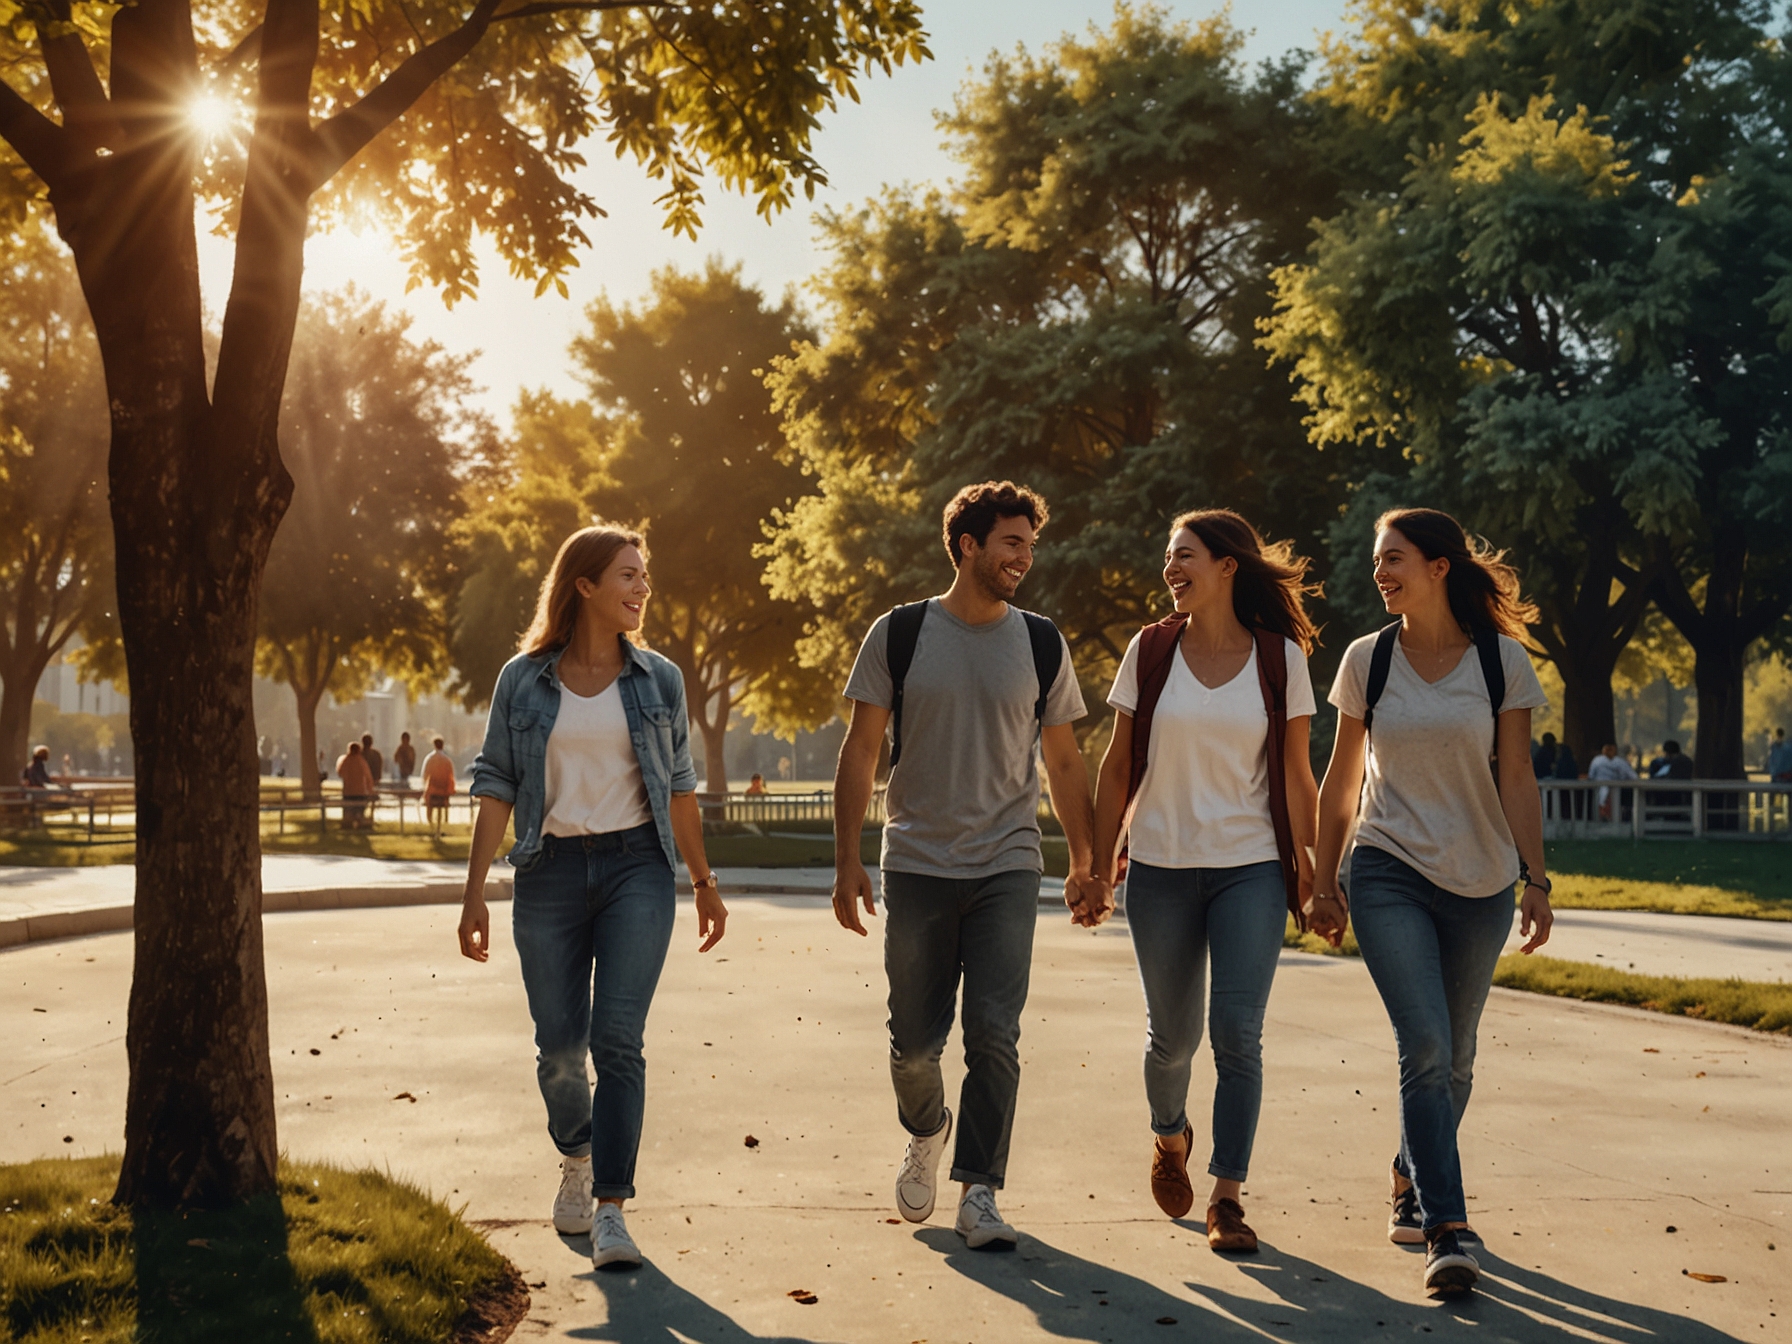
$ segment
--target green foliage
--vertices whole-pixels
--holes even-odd
[[[1355,38],[1332,46],[1317,97],[1331,110],[1338,157],[1357,166],[1351,202],[1322,224],[1308,261],[1277,272],[1277,304],[1262,344],[1295,369],[1313,444],[1375,449],[1375,472],[1358,499],[1365,512],[1392,502],[1437,504],[1516,551],[1543,617],[1533,634],[1567,683],[1569,735],[1578,751],[1610,734],[1612,668],[1641,616],[1652,582],[1710,565],[1709,533],[1732,525],[1752,536],[1751,564],[1773,570],[1784,547],[1785,412],[1792,371],[1782,339],[1787,316],[1762,299],[1762,259],[1778,256],[1787,233],[1783,47],[1769,38],[1766,4],[1687,0],[1642,7],[1620,0],[1455,0],[1428,7],[1421,25],[1403,0],[1368,0]],[[1341,525],[1354,547],[1362,521]],[[1784,272],[1769,259],[1770,285]]]
[[[586,161],[585,143],[599,136],[658,181],[668,227],[694,236],[700,224],[707,173],[756,198],[767,215],[828,181],[810,150],[819,120],[867,74],[929,57],[915,0],[813,0],[772,6],[748,0],[695,6],[642,4],[614,8],[551,3],[509,5],[526,16],[494,22],[474,48],[341,172],[317,199],[317,223],[374,222],[392,231],[408,259],[411,283],[437,285],[451,302],[476,291],[475,233],[487,236],[513,273],[559,288],[588,240],[580,223],[603,211],[569,179]],[[311,89],[311,116],[320,122],[354,105],[425,42],[445,36],[465,21],[473,5],[445,0],[356,0],[319,8],[320,42]],[[240,197],[258,85],[256,28],[264,7],[249,0],[200,0],[192,8],[199,63],[192,92],[217,106],[225,124],[205,145],[197,187],[222,208],[229,229]],[[51,93],[37,53],[37,27],[58,7],[36,0],[0,0],[0,56],[16,89],[47,112]],[[114,4],[76,3],[71,15],[103,74],[109,65]],[[0,211],[16,219],[42,188],[9,153],[0,162]]]
[[[47,1160],[0,1168],[0,1317],[19,1344],[73,1344],[82,1339],[119,1344],[146,1338],[310,1339],[325,1344],[446,1344],[471,1297],[503,1280],[505,1260],[442,1204],[411,1185],[371,1171],[349,1171],[322,1164],[283,1163],[278,1193],[225,1212],[181,1214],[134,1213],[109,1203],[119,1170],[116,1156],[71,1161]]]
[[[20,760],[35,687],[47,663],[78,633],[97,641],[113,629],[112,545],[106,493],[105,458],[108,431],[103,374],[75,271],[62,247],[39,221],[28,221],[0,235],[0,684],[0,761]]]
[[[447,598],[455,578],[447,531],[459,512],[469,459],[485,447],[489,428],[463,405],[472,388],[466,370],[471,357],[449,357],[432,343],[417,344],[406,336],[409,320],[353,289],[318,299],[302,312],[295,339],[282,414],[282,457],[295,482],[292,503],[271,548],[258,609],[257,671],[294,689],[301,726],[301,761],[315,760],[315,710],[324,693],[354,700],[380,671],[400,677],[414,696],[447,674]]]
[[[1054,513],[1022,600],[1060,621],[1087,677],[1109,672],[1136,625],[1159,614],[1157,571],[1167,519],[1180,508],[1217,503],[1240,508],[1270,534],[1314,542],[1341,494],[1341,483],[1311,460],[1281,380],[1252,348],[1255,321],[1267,311],[1266,270],[1296,249],[1307,218],[1330,198],[1292,64],[1247,73],[1237,60],[1241,37],[1225,20],[1180,26],[1155,9],[1120,6],[1110,30],[1065,39],[1042,53],[994,57],[942,119],[963,172],[951,195],[896,192],[824,223],[833,259],[815,284],[829,314],[826,339],[778,363],[772,379],[793,451],[817,488],[783,516],[765,553],[773,592],[803,597],[823,611],[797,647],[801,664],[841,677],[870,619],[891,604],[944,586],[937,511],[960,485],[1009,476],[1045,493]]]

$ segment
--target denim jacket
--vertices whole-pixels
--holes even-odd
[[[512,867],[528,868],[540,853],[545,809],[545,750],[561,704],[557,665],[563,649],[535,657],[519,653],[503,667],[494,691],[483,746],[472,767],[471,794],[512,803],[515,844],[507,857]],[[669,864],[676,870],[678,860],[670,819],[670,796],[695,791],[696,775],[690,753],[685,692],[682,675],[669,659],[623,640],[624,664],[618,685],[655,826]]]

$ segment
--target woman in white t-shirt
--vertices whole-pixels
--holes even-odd
[[[1513,919],[1512,887],[1522,878],[1523,953],[1546,942],[1552,922],[1544,864],[1540,802],[1529,754],[1531,712],[1547,703],[1519,636],[1535,611],[1520,599],[1517,573],[1447,515],[1427,508],[1385,513],[1377,524],[1373,574],[1386,608],[1400,622],[1348,646],[1329,698],[1339,711],[1334,749],[1321,794],[1312,926],[1336,944],[1348,918],[1394,1028],[1400,1071],[1401,1143],[1392,1170],[1391,1241],[1427,1245],[1425,1288],[1442,1293],[1468,1292],[1478,1279],[1478,1265],[1460,1244],[1473,1236],[1467,1222],[1456,1130],[1469,1097],[1479,1019]],[[1358,825],[1350,861],[1348,904],[1338,876],[1351,823]],[[1378,642],[1385,681],[1375,688]],[[1495,718],[1494,689],[1504,686]]]
[[[1262,1099],[1261,1027],[1290,909],[1298,913],[1310,874],[1317,790],[1308,757],[1308,727],[1316,706],[1305,662],[1316,632],[1304,609],[1306,562],[1286,543],[1266,547],[1249,523],[1231,511],[1203,509],[1173,522],[1163,570],[1176,614],[1145,630],[1129,644],[1109,699],[1117,717],[1098,781],[1093,869],[1097,877],[1114,880],[1117,845],[1131,822],[1125,905],[1149,1013],[1144,1075],[1153,1132],[1151,1187],[1158,1204],[1170,1217],[1182,1217],[1194,1203],[1187,1165],[1194,1136],[1186,1111],[1191,1062],[1202,1032],[1206,974],[1211,961],[1210,1031],[1216,1067],[1207,1227],[1210,1247],[1223,1252],[1258,1249],[1240,1203]]]
[[[563,544],[542,587],[534,622],[499,676],[470,792],[480,799],[459,932],[462,954],[483,963],[490,953],[490,920],[484,897],[486,875],[509,823],[514,820],[512,931],[535,1030],[538,1081],[562,1169],[551,1220],[562,1234],[591,1233],[593,1265],[641,1263],[621,1210],[631,1196],[644,1112],[643,1028],[668,948],[676,911],[674,866],[681,855],[692,875],[701,952],[722,938],[727,916],[704,852],[682,676],[672,662],[636,643],[650,589],[644,540],[638,533],[599,523],[575,533]]]

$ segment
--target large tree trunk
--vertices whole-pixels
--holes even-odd
[[[717,721],[699,720],[699,729],[705,746],[706,762],[706,774],[705,791],[712,794],[725,794],[729,786],[725,760],[725,746],[727,711],[725,706],[717,717]]]
[[[307,801],[317,801],[322,797],[322,791],[317,764],[318,756],[318,742],[316,716],[323,692],[322,686],[308,691],[294,686],[299,733],[299,753],[301,760],[302,797]]]

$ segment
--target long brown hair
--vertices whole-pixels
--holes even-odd
[[[1505,560],[1506,551],[1496,550],[1481,537],[1470,538],[1458,521],[1443,511],[1423,508],[1389,510],[1378,518],[1375,531],[1396,530],[1429,560],[1447,559],[1446,591],[1452,614],[1465,633],[1486,628],[1522,641],[1526,626],[1538,620],[1537,608],[1521,596],[1518,571]]]
[[[635,546],[646,560],[647,550],[643,534],[616,524],[598,521],[573,533],[563,542],[541,587],[533,620],[521,638],[520,649],[533,658],[564,647],[573,637],[579,596],[575,584],[580,577],[598,583],[619,552],[626,546]]]
[[[1234,612],[1246,628],[1261,628],[1283,635],[1310,655],[1319,633],[1304,608],[1305,598],[1321,596],[1323,586],[1305,582],[1311,561],[1295,554],[1291,540],[1266,544],[1251,524],[1238,513],[1227,509],[1205,509],[1186,512],[1171,521],[1170,536],[1185,527],[1195,533],[1215,559],[1233,558],[1237,564],[1233,592]]]

